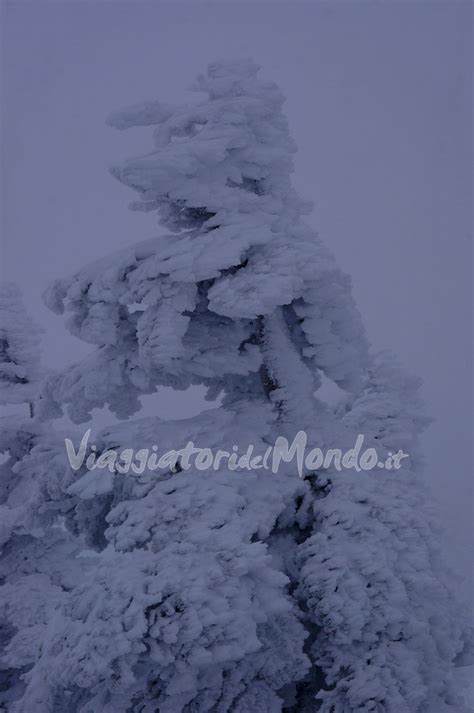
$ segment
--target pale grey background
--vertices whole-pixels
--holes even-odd
[[[470,3],[464,2],[221,2],[35,2],[3,2],[3,127],[2,244],[3,274],[21,283],[29,309],[47,330],[44,349],[48,365],[61,366],[85,353],[87,348],[66,334],[62,321],[42,307],[39,295],[49,281],[134,240],[145,239],[157,231],[151,217],[127,211],[132,194],[109,176],[106,167],[118,158],[149,149],[148,132],[119,133],[104,126],[104,118],[111,110],[150,97],[179,102],[196,73],[214,58],[250,56],[263,65],[263,76],[276,80],[286,95],[291,131],[298,144],[295,181],[299,190],[317,203],[312,220],[354,282],[355,294],[374,346],[393,348],[411,370],[423,376],[428,411],[437,419],[426,435],[427,477],[440,503],[452,565],[463,575],[465,595],[472,562],[472,417],[471,150]],[[200,395],[175,397],[166,392],[157,407],[158,412],[185,415],[201,408]]]

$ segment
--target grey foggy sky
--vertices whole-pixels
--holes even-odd
[[[22,286],[28,308],[47,330],[44,349],[47,364],[60,367],[87,352],[87,347],[66,334],[62,320],[48,312],[39,299],[48,282],[133,241],[145,239],[158,231],[151,217],[126,209],[134,195],[108,175],[107,166],[124,156],[150,150],[149,131],[118,133],[103,124],[108,112],[150,97],[172,102],[193,98],[185,91],[197,73],[215,58],[249,56],[262,65],[262,75],[278,82],[287,97],[286,111],[297,146],[295,183],[299,191],[316,202],[312,221],[343,267],[353,277],[355,295],[374,347],[394,349],[408,368],[423,377],[429,412],[436,420],[426,435],[427,474],[449,527],[451,552],[458,568],[470,570],[472,502],[472,350],[470,90],[470,2],[280,2],[269,0],[257,2],[41,2],[3,2],[3,122],[2,271]],[[174,414],[197,406],[180,396]],[[161,414],[172,407],[167,393],[158,408]]]

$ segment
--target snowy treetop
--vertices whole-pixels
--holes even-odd
[[[153,370],[152,384],[166,383],[166,378],[181,380],[183,387],[191,383],[206,383],[206,373],[215,376],[256,374],[261,362],[257,336],[259,320],[285,305],[293,341],[304,359],[345,388],[355,391],[364,384],[368,347],[361,320],[352,298],[350,281],[338,268],[330,252],[302,219],[307,208],[291,187],[294,147],[282,109],[283,97],[274,83],[260,81],[256,64],[247,61],[213,63],[194,87],[207,93],[205,100],[173,109],[152,101],[115,114],[108,122],[121,129],[139,125],[154,125],[154,149],[144,156],[128,160],[113,169],[113,175],[140,195],[135,208],[157,212],[161,224],[173,232],[135,245],[55,283],[46,295],[46,302],[55,312],[71,311],[68,327],[79,338],[108,350],[107,360],[114,361],[126,382],[124,371],[145,372],[148,385]],[[58,382],[56,401],[69,401]]]

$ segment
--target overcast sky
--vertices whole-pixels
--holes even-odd
[[[112,251],[158,232],[151,216],[129,212],[126,204],[135,197],[108,174],[108,166],[119,158],[151,149],[148,131],[116,132],[103,124],[108,112],[150,97],[172,102],[188,99],[187,87],[208,62],[221,57],[252,57],[262,65],[262,75],[278,82],[286,96],[291,131],[300,149],[296,159],[295,182],[299,191],[316,202],[312,222],[353,280],[355,294],[374,347],[394,349],[409,369],[423,377],[429,413],[436,419],[426,436],[427,474],[449,529],[448,543],[456,569],[470,570],[472,554],[472,350],[470,86],[470,2],[281,2],[268,0],[259,2],[41,2],[3,2],[3,109],[2,260],[4,276],[21,283],[29,309],[46,330],[44,349],[48,365],[59,367],[84,354],[88,348],[66,334],[62,320],[48,312],[39,299],[48,282]],[[199,407],[195,397],[172,400],[166,393],[157,412],[184,416]]]

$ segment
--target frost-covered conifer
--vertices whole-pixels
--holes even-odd
[[[38,631],[38,645],[12,709],[13,713],[242,713],[391,711],[417,713],[458,706],[450,689],[450,666],[461,639],[436,562],[431,530],[421,511],[413,464],[398,472],[309,472],[300,480],[293,463],[274,474],[264,470],[232,471],[225,464],[204,470],[176,467],[133,474],[114,467],[45,478],[39,510],[54,514],[49,530],[60,516],[62,531],[82,540],[89,554],[80,581],[61,598]],[[96,454],[120,448],[180,449],[189,441],[215,452],[253,444],[259,453],[280,434],[291,437],[303,428],[313,446],[349,448],[360,432],[383,453],[401,448],[415,455],[416,432],[422,427],[412,383],[390,366],[371,357],[349,281],[303,218],[307,208],[291,187],[293,145],[282,110],[283,98],[275,85],[261,80],[252,61],[213,63],[194,86],[205,98],[177,108],[151,101],[112,115],[109,123],[116,128],[153,127],[153,150],[112,169],[115,176],[139,195],[133,208],[155,212],[166,233],[127,248],[55,283],[46,294],[47,304],[58,313],[68,312],[69,331],[95,347],[89,357],[46,382],[37,409],[42,418],[66,412],[75,423],[88,421],[92,409],[107,406],[122,419],[140,410],[140,397],[166,385],[179,389],[202,384],[221,405],[197,417],[173,423],[150,417],[106,429],[96,439]],[[324,376],[347,393],[343,404],[335,412],[317,396]]]
[[[39,339],[40,331],[27,314],[24,307],[19,289],[14,283],[5,283],[0,285],[0,405],[10,404],[33,403],[41,375],[39,345]]]
[[[23,676],[34,663],[43,645],[47,627],[54,617],[54,613],[64,602],[68,592],[79,578],[73,576],[84,560],[76,559],[76,555],[84,546],[75,541],[75,537],[60,526],[60,517],[64,509],[63,491],[70,469],[65,456],[63,440],[53,432],[48,424],[42,424],[33,418],[33,405],[43,371],[40,360],[39,337],[40,331],[27,314],[22,303],[20,291],[15,285],[7,284],[0,287],[0,329],[3,359],[0,364],[0,403],[30,406],[23,414],[1,414],[0,423],[0,711],[9,711],[15,700],[22,696],[25,687]]]
[[[453,661],[463,647],[462,636],[466,620],[459,609],[453,608],[453,592],[449,588],[439,549],[441,541],[436,532],[435,517],[418,476],[421,466],[418,437],[426,421],[421,412],[417,380],[406,376],[391,355],[381,354],[372,359],[365,388],[341,408],[342,424],[351,432],[365,435],[364,447],[376,448],[378,462],[386,464],[386,468],[359,472],[332,473],[329,484],[323,480],[319,499],[314,502],[314,532],[299,548],[299,595],[319,633],[312,646],[312,659],[325,675],[325,685],[317,694],[321,713],[348,713],[354,711],[395,713],[465,711],[453,677]],[[408,455],[399,471],[394,465],[398,450]],[[315,710],[310,704],[303,712]]]

